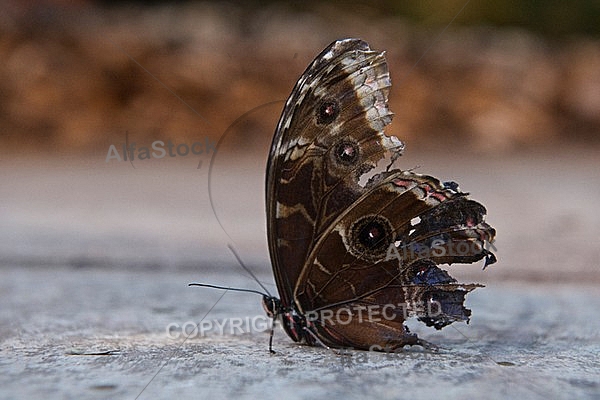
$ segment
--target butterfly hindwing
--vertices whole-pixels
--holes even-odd
[[[463,306],[464,295],[479,285],[460,285],[436,264],[438,263],[473,262],[486,256],[485,242],[493,239],[494,230],[482,220],[482,206],[465,198],[464,194],[447,188],[435,178],[403,171],[392,171],[381,175],[367,185],[367,191],[340,215],[316,244],[297,283],[295,298],[300,311],[314,316],[312,322],[315,329],[322,332],[324,337],[335,336],[344,337],[344,345],[367,349],[373,346],[394,348],[413,343],[417,339],[402,327],[407,316],[416,316],[427,324],[440,328],[458,320],[467,320],[471,312]],[[370,319],[360,317],[360,309],[369,309],[378,316]],[[367,339],[361,332],[375,327],[380,334]],[[461,209],[459,216],[452,212],[457,206]],[[438,222],[444,215],[448,216],[444,223]],[[323,318],[333,314],[337,318]],[[324,339],[331,346],[337,345]]]

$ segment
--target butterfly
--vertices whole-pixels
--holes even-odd
[[[438,329],[457,321],[469,321],[470,311],[463,306],[465,294],[482,285],[459,283],[437,265],[457,263],[472,263],[485,258],[484,267],[495,262],[495,256],[487,248],[494,238],[495,230],[484,221],[486,209],[460,190],[455,182],[442,182],[436,178],[392,167],[404,151],[404,142],[383,132],[394,116],[387,106],[391,82],[384,53],[371,50],[367,43],[359,39],[346,39],[333,42],[316,57],[300,77],[286,102],[273,138],[266,171],[266,206],[268,245],[279,298],[265,295],[262,303],[269,316],[281,319],[284,330],[294,341],[337,348],[392,351],[408,345],[426,344],[403,324],[410,316]]]
[[[268,316],[281,322],[286,333],[296,342],[335,348],[395,351],[407,345],[431,346],[407,329],[404,321],[413,316],[427,325],[440,329],[456,321],[468,321],[471,313],[463,304],[466,294],[483,285],[459,283],[437,265],[457,263],[472,263],[484,258],[484,268],[497,260],[488,248],[495,238],[495,230],[483,220],[487,209],[460,190],[456,182],[443,182],[433,177],[393,167],[404,150],[404,142],[383,132],[393,118],[388,106],[388,94],[391,83],[384,53],[371,50],[367,43],[359,39],[345,39],[333,42],[316,57],[300,77],[286,102],[272,141],[266,171],[266,206],[268,246],[279,297],[271,296],[255,276],[265,292],[194,283],[190,285],[257,293],[263,295],[263,306]],[[253,276],[230,245],[240,264]],[[273,329],[268,348],[272,352]]]

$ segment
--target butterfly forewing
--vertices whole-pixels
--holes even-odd
[[[284,307],[292,304],[291,293],[317,235],[326,228],[333,217],[360,196],[356,178],[363,172],[375,166],[392,140],[378,131],[391,121],[391,114],[387,108],[387,96],[389,77],[383,55],[370,50],[365,42],[353,39],[333,43],[318,56],[300,78],[286,104],[273,139],[267,171],[267,227],[270,252],[276,280]],[[396,140],[395,145],[401,149],[401,145]]]

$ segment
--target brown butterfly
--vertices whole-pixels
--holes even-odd
[[[494,238],[495,230],[484,221],[485,208],[460,191],[455,182],[442,182],[432,177],[392,167],[405,148],[396,137],[384,135],[383,129],[393,120],[386,101],[391,84],[384,53],[371,50],[366,42],[356,38],[335,41],[320,53],[301,76],[286,103],[273,139],[266,172],[266,202],[269,251],[280,299],[265,295],[263,301],[267,313],[274,318],[282,317],[284,329],[294,341],[336,347],[392,351],[407,345],[425,344],[403,324],[411,315],[438,329],[457,321],[468,321],[471,312],[462,305],[466,294],[481,284],[459,284],[437,264],[472,263],[485,257],[485,265],[495,262],[495,256],[485,248]]]

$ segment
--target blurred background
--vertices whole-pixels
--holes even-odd
[[[11,152],[29,152],[95,154],[128,133],[136,141],[158,137],[188,140],[204,135],[216,140],[233,121],[255,107],[286,98],[299,74],[320,50],[338,37],[361,37],[374,48],[387,51],[394,86],[389,101],[397,116],[390,130],[414,146],[442,142],[494,153],[559,142],[595,144],[599,141],[600,115],[600,5],[594,0],[560,1],[456,1],[294,2],[174,2],[4,1],[0,22],[0,145]],[[245,115],[238,145],[247,151],[272,133],[274,123],[264,115],[277,115],[281,106],[277,105],[271,110]]]
[[[171,2],[16,1],[4,0],[0,20],[0,142],[2,217],[0,260],[7,265],[61,265],[153,269],[176,268],[200,271],[235,262],[225,244],[233,241],[252,265],[269,273],[264,210],[264,171],[269,144],[285,99],[305,67],[332,40],[357,36],[369,42],[372,48],[386,51],[392,80],[390,107],[396,116],[387,130],[407,143],[403,167],[454,180],[488,207],[488,221],[498,229],[499,264],[491,274],[477,272],[477,280],[497,278],[571,280],[597,279],[598,198],[598,151],[600,139],[600,10],[598,1],[480,1],[268,2]],[[203,154],[122,161],[124,144],[149,147],[156,140],[181,144],[203,143]]]

